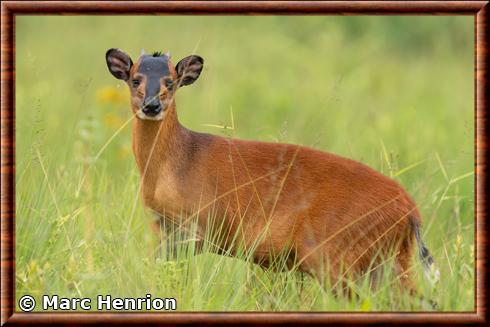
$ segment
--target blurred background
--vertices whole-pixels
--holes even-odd
[[[141,51],[170,51],[174,64],[193,52],[205,58],[205,68],[197,82],[180,90],[177,95],[177,109],[181,123],[190,129],[247,139],[296,143],[336,153],[362,162],[400,181],[418,203],[424,218],[424,235],[443,271],[447,284],[438,294],[446,310],[473,310],[473,230],[474,110],[473,17],[395,16],[338,17],[334,16],[290,17],[283,16],[237,17],[163,16],[158,17],[102,16],[16,16],[16,89],[17,294],[26,292],[92,295],[101,290],[116,292],[141,293],[161,287],[141,276],[154,273],[152,268],[137,268],[143,251],[150,261],[152,238],[149,232],[147,215],[138,201],[133,201],[139,183],[131,148],[131,124],[124,125],[130,117],[129,94],[126,85],[108,72],[105,60],[106,49],[115,47],[125,50],[135,62]],[[220,298],[220,285],[198,300],[192,299],[192,286],[182,281],[182,289],[175,289],[175,283],[164,286],[183,297],[188,294],[186,309],[238,310],[243,309],[359,309],[358,304],[331,306],[324,304],[303,308],[301,303],[278,306],[267,297],[255,299],[251,305]],[[241,264],[230,269],[255,269]],[[388,307],[370,304],[369,309],[384,309]],[[122,243],[128,246],[131,250],[119,251]]]

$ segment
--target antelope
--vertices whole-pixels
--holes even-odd
[[[347,271],[351,277],[370,272],[375,283],[375,274],[369,267],[381,262],[382,258],[394,253],[394,268],[404,291],[416,292],[410,266],[416,242],[418,246],[418,254],[426,272],[432,271],[434,261],[420,236],[421,218],[415,202],[398,183],[362,163],[333,154],[298,145],[249,141],[191,131],[180,124],[177,116],[175,94],[181,87],[193,84],[202,72],[204,59],[197,55],[186,56],[174,66],[169,55],[159,52],[141,55],[134,64],[128,53],[111,47],[106,54],[106,62],[111,75],[129,85],[131,107],[134,118],[132,133],[134,154],[141,177],[141,195],[144,205],[156,213],[158,226],[185,224],[185,217],[196,216],[197,227],[193,236],[201,245],[207,232],[221,225],[225,235],[216,246],[216,253],[236,255],[238,245],[253,248],[252,261],[267,268],[277,255],[286,253],[288,269],[294,267],[319,279],[326,277],[330,282],[339,282]],[[211,215],[217,219],[211,226],[208,220]]]

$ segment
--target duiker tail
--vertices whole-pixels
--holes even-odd
[[[412,225],[419,251],[419,258],[423,265],[425,275],[429,282],[434,285],[439,281],[440,277],[440,272],[436,266],[433,258],[428,249],[425,245],[421,237],[420,230],[420,226],[418,222],[411,220]]]

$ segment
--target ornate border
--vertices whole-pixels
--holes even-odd
[[[488,324],[487,297],[486,291],[488,230],[486,189],[488,182],[487,168],[488,140],[487,136],[489,87],[488,76],[489,51],[488,38],[489,1],[259,1],[137,1],[4,1],[1,5],[1,205],[1,323],[18,324],[35,323],[39,324],[126,323],[176,324],[185,323],[254,323],[258,324],[273,323],[353,323],[427,323],[450,324],[463,323]],[[397,14],[410,15],[473,15],[475,19],[475,142],[476,250],[476,311],[465,313],[313,313],[288,312],[274,313],[259,312],[241,313],[237,312],[223,313],[136,313],[23,313],[15,312],[15,173],[15,110],[14,106],[15,88],[15,15],[45,15],[49,14],[96,15],[118,15],[122,14],[141,15],[149,14],[170,15],[176,14],[209,15],[325,15],[364,15],[368,14],[389,15]]]

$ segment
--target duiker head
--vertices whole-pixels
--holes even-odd
[[[165,116],[165,112],[174,99],[175,93],[179,87],[192,84],[198,79],[203,67],[203,60],[200,56],[194,55],[183,58],[174,68],[169,55],[158,52],[151,54],[142,54],[134,64],[129,55],[119,49],[111,48],[106,53],[106,60],[109,70],[113,76],[126,82],[130,88],[132,109],[138,118],[149,120],[162,120]]]

